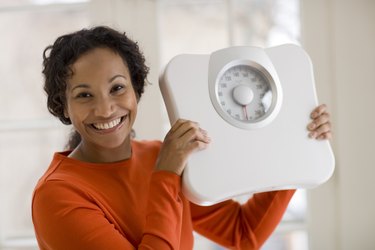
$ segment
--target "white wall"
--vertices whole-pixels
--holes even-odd
[[[375,190],[375,135],[375,100],[374,96],[375,90],[375,0],[301,0],[303,44],[314,62],[318,94],[321,102],[328,103],[333,116],[334,134],[333,145],[337,162],[335,176],[331,181],[319,188],[310,192],[310,209],[309,228],[311,233],[310,238],[310,248],[314,250],[349,249],[375,249],[375,238],[372,234],[375,230],[375,195],[371,192]]]

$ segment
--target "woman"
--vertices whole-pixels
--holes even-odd
[[[137,112],[137,104],[142,94],[148,70],[144,63],[144,58],[137,45],[123,34],[106,27],[95,27],[59,37],[55,42],[44,51],[44,64],[45,88],[48,98],[48,109],[65,124],[72,124],[81,137],[80,143],[71,151],[56,153],[48,169],[38,183],[34,193],[32,207],[34,225],[38,242],[41,249],[179,249],[193,249],[193,230],[228,248],[237,249],[258,249],[270,235],[279,222],[295,190],[268,192],[254,195],[246,204],[241,205],[230,200],[206,208],[189,203],[181,193],[180,184],[181,176],[188,158],[193,152],[204,149],[211,143],[207,133],[195,122],[180,119],[173,125],[162,143],[158,141],[137,141],[131,139],[131,133]],[[311,138],[326,139],[331,136],[329,117],[325,105],[320,105],[311,113],[313,120],[308,127]]]

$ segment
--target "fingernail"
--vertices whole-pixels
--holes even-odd
[[[310,129],[314,129],[316,126],[316,124],[315,123],[311,123],[309,126]]]
[[[309,135],[309,138],[315,138],[315,133],[309,133],[308,137]]]
[[[311,115],[312,118],[316,118],[318,115],[318,113],[317,112],[313,112]]]

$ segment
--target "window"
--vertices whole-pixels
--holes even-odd
[[[63,125],[49,114],[46,108],[46,99],[42,90],[43,86],[42,69],[42,53],[45,47],[53,42],[58,35],[78,29],[88,25],[88,15],[85,2],[71,1],[67,4],[60,0],[58,6],[50,1],[40,1],[13,0],[0,2],[0,31],[2,35],[0,42],[0,73],[1,77],[0,108],[0,208],[0,249],[14,250],[19,249],[37,249],[31,218],[31,202],[32,192],[38,179],[47,167],[54,151],[61,151],[66,141],[69,128]]]

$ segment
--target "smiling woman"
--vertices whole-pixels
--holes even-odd
[[[33,200],[33,219],[36,233],[40,247],[48,250],[50,245],[54,249],[99,249],[101,244],[107,248],[127,249],[131,246],[145,247],[150,246],[154,247],[172,244],[180,244],[179,239],[175,242],[175,235],[170,235],[160,241],[154,234],[164,234],[170,226],[159,228],[154,222],[160,223],[160,204],[171,195],[179,189],[179,178],[185,165],[187,156],[194,151],[205,148],[209,141],[208,137],[195,123],[187,121],[179,121],[171,131],[169,142],[160,149],[160,142],[139,142],[131,141],[131,131],[137,112],[137,103],[142,94],[148,69],[144,63],[144,59],[136,43],[128,39],[125,35],[107,27],[97,27],[90,30],[86,29],[59,37],[54,44],[45,50],[44,59],[45,90],[48,97],[48,107],[51,113],[56,116],[65,124],[72,124],[81,137],[81,141],[74,150],[56,154],[49,168],[36,187]],[[133,214],[132,209],[150,207],[150,216],[151,225],[147,225],[146,216]],[[175,208],[169,211],[161,209],[169,215],[164,217],[168,221],[176,213],[180,214],[179,209]],[[165,179],[175,185],[164,187],[163,182],[153,184],[153,179]],[[191,248],[191,237],[184,237],[184,247]],[[102,171],[84,171],[89,166],[108,171],[103,175]],[[96,201],[90,201],[81,196],[83,191]],[[90,224],[94,220],[94,228],[108,228],[98,233]],[[77,210],[66,217],[64,210]],[[77,216],[83,219],[80,223],[73,223]],[[180,201],[174,201],[173,207],[180,207]],[[149,231],[150,237],[142,237],[143,232]],[[183,231],[191,231],[190,226],[184,226]],[[99,238],[89,239],[98,234],[103,234]],[[136,179],[136,187],[129,184]],[[105,212],[105,217],[94,215]],[[63,195],[59,198],[55,196],[56,192]],[[72,240],[78,235],[83,236],[77,240]],[[64,184],[79,189],[72,190]],[[179,217],[174,223],[180,225]],[[116,183],[120,186],[112,190]],[[124,204],[132,204],[127,209]],[[47,199],[52,201],[46,206]],[[185,220],[189,213],[184,213]],[[76,207],[77,202],[83,205]],[[159,154],[159,158],[156,164],[156,158]],[[62,233],[67,236],[61,237]]]
[[[82,138],[83,143],[72,152],[70,156],[77,159],[95,162],[98,155],[107,159],[112,162],[122,160],[125,155],[130,156],[130,148],[124,147],[123,144],[128,143],[127,139],[135,120],[137,109],[137,100],[136,95],[132,86],[131,79],[129,72],[121,57],[110,49],[104,48],[97,48],[90,52],[80,57],[76,62],[72,64],[72,75],[67,82],[65,118],[69,119]],[[106,158],[104,154],[110,154]]]
[[[79,135],[75,134],[71,140],[74,144],[72,148],[78,144],[81,138],[86,139],[72,152],[72,156],[89,161],[95,161],[96,156],[104,157],[108,152],[103,146],[111,150],[109,161],[116,161],[123,157],[124,147],[119,147],[126,139],[131,132],[137,111],[137,103],[143,92],[145,78],[148,72],[148,68],[144,63],[144,56],[139,52],[138,45],[121,34],[105,28],[97,28],[93,34],[83,31],[60,37],[53,46],[48,46],[44,53],[44,68],[43,72],[46,80],[44,88],[48,95],[48,107],[50,112],[56,116],[65,124],[73,124]],[[108,128],[119,119],[120,123],[114,128]],[[114,156],[115,148],[119,149],[118,153],[120,157]],[[130,149],[126,149],[126,155],[130,155]]]

